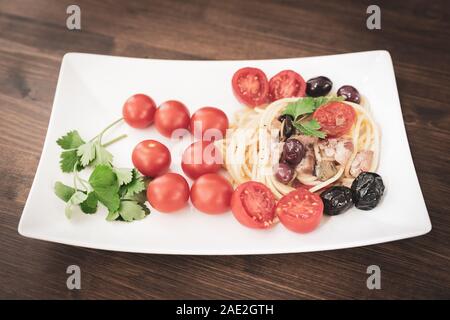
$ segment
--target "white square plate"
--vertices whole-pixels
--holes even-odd
[[[422,235],[431,230],[431,225],[412,160],[402,117],[391,57],[385,50],[316,57],[272,60],[236,61],[181,61],[141,59],[74,53],[66,54],[62,62],[52,113],[42,154],[35,178],[19,224],[19,233],[28,237],[72,245],[102,249],[144,253],[228,255],[233,254],[266,254],[326,250],[362,246]],[[64,214],[64,203],[54,195],[53,186],[57,180],[70,184],[71,176],[61,172],[59,166],[60,150],[55,141],[69,130],[76,129],[86,139],[95,136],[99,130],[120,116],[123,103],[131,94],[142,93],[150,95],[158,103],[171,99],[182,100],[192,113],[200,107],[210,105],[222,108],[231,119],[234,112],[240,108],[231,91],[231,79],[234,71],[245,66],[260,67],[269,77],[284,69],[295,69],[306,79],[323,74],[334,81],[334,90],[344,84],[352,84],[369,100],[375,121],[379,124],[382,136],[379,172],[387,186],[384,198],[378,207],[369,212],[353,209],[342,215],[324,219],[320,227],[310,234],[296,234],[279,225],[269,230],[253,230],[241,226],[230,213],[214,216],[203,214],[190,207],[177,214],[161,214],[155,210],[143,220],[130,223],[105,221],[106,211],[101,209],[96,215],[77,214],[69,221]],[[108,148],[114,156],[114,164],[120,167],[132,167],[131,152],[134,146],[143,139],[156,139],[170,147],[173,160],[170,170],[180,172],[180,160],[181,146],[173,146],[171,141],[162,137],[153,128],[142,130],[133,129],[124,124],[114,129],[110,136],[126,133],[130,136]]]

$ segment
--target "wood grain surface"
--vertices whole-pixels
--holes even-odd
[[[450,165],[450,1],[380,1],[382,29],[371,31],[366,28],[366,9],[371,1],[246,1],[240,0],[218,1],[114,1],[0,0],[0,298],[99,299],[192,299],[196,298],[307,299],[335,299],[356,298],[363,299],[450,298]],[[425,236],[373,246],[342,250],[301,254],[217,257],[213,256],[180,256],[133,254],[85,249],[24,238],[18,234],[17,227],[39,160],[47,128],[62,56],[71,51],[140,57],[175,59],[252,59],[302,57],[369,50],[388,49],[393,58],[405,123],[416,169],[434,229]],[[74,3],[81,7],[82,31],[70,31],[65,27],[67,6]],[[69,291],[66,286],[66,267],[72,264],[80,265],[82,272],[82,290]],[[368,290],[366,286],[366,267],[372,264],[380,265],[382,273],[381,290]]]

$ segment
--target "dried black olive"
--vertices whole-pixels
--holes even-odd
[[[327,95],[330,91],[332,87],[332,81],[328,78],[324,76],[320,76],[318,77],[312,78],[307,81],[306,86],[306,92],[308,96],[315,97],[323,96]]]
[[[320,195],[324,204],[324,213],[331,216],[340,214],[349,209],[353,205],[352,196],[352,191],[350,188],[343,186],[335,186],[325,191]]]
[[[377,206],[384,192],[385,187],[382,180],[381,176],[375,173],[371,172],[361,172],[358,176],[353,182],[351,188],[352,189],[353,201],[355,205],[358,209],[365,210],[371,210]]]

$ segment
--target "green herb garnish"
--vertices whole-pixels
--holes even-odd
[[[294,125],[302,134],[310,136],[315,136],[323,139],[327,135],[322,131],[320,131],[320,125],[315,119],[307,121],[306,122],[305,118],[314,112],[318,108],[323,105],[329,102],[339,101],[343,101],[344,97],[333,97],[305,97],[293,102],[289,103],[286,108],[282,114],[289,115],[294,119]]]
[[[77,205],[86,214],[96,214],[99,202],[108,209],[107,221],[117,220],[130,221],[142,219],[151,212],[145,204],[146,198],[144,192],[146,188],[144,177],[135,169],[121,168],[114,167],[112,163],[113,155],[105,148],[111,144],[127,136],[122,135],[102,145],[103,133],[123,119],[119,119],[107,127],[98,135],[86,143],[76,131],[71,131],[58,139],[57,143],[63,150],[60,156],[60,166],[63,172],[73,173],[73,186],[69,186],[57,181],[54,187],[55,194],[66,203],[65,215],[70,219]],[[87,181],[78,176],[78,172],[89,166],[95,168]]]

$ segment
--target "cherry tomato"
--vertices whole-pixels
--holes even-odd
[[[155,126],[158,131],[163,135],[167,137],[171,137],[172,133],[177,129],[188,129],[190,121],[190,115],[189,111],[186,106],[182,103],[178,101],[174,100],[170,100],[161,104],[156,111],[155,116]]]
[[[219,140],[224,138],[229,125],[228,119],[226,115],[222,110],[212,107],[204,107],[197,110],[192,116],[190,122],[190,129],[196,138],[210,141],[215,139]]]
[[[145,140],[137,144],[132,153],[132,161],[135,168],[145,176],[151,177],[155,177],[160,175],[167,171],[170,165],[171,161],[171,156],[168,148],[164,145],[157,141],[153,140]]]
[[[144,128],[150,126],[154,119],[154,115],[156,110],[156,106],[154,102],[151,98],[146,95],[142,94],[136,94],[128,98],[123,107],[122,111],[125,122],[129,125],[134,128]]]
[[[223,213],[229,210],[231,198],[233,193],[233,188],[226,178],[216,173],[209,173],[201,176],[192,184],[190,195],[192,203],[199,211],[210,214],[216,214]]]
[[[257,228],[261,229],[270,227],[274,224],[276,200],[271,190],[266,186],[260,182],[248,181],[238,186],[236,190],[234,191],[231,202],[231,209],[236,219],[243,225],[252,228]]]
[[[355,122],[356,114],[355,110],[349,105],[345,103],[341,102],[330,102],[318,108],[313,114],[313,118],[318,121],[321,126],[321,130],[325,132],[329,137],[337,137],[341,136],[349,131]]]
[[[280,199],[276,208],[276,213],[284,226],[292,231],[300,233],[306,233],[315,229],[320,223],[323,213],[324,205],[319,195],[312,193],[305,189],[300,188],[289,193]]]
[[[158,177],[150,182],[147,188],[147,198],[152,207],[161,212],[170,213],[179,210],[186,206],[189,196],[189,186],[184,177],[176,173],[167,173]]]
[[[214,173],[220,170],[221,166],[223,162],[220,152],[214,144],[210,142],[204,141],[197,141],[190,145],[184,152],[182,156],[182,161],[181,166],[184,173],[192,179],[196,179],[202,175],[208,173]]]
[[[254,107],[262,105],[268,102],[269,84],[267,78],[265,74],[261,69],[255,68],[246,67],[240,69],[233,75],[232,82],[232,86],[234,94],[239,101],[244,104],[250,107]]]
[[[305,96],[306,84],[304,80],[301,75],[291,70],[283,70],[271,78],[269,82],[269,94],[271,101],[279,100],[279,99],[291,97],[301,97]]]

